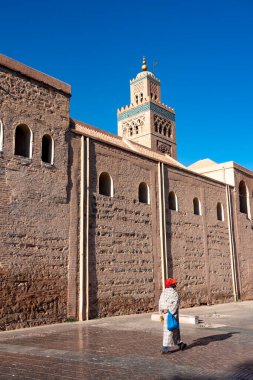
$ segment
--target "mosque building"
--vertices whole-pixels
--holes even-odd
[[[188,167],[177,161],[175,110],[161,102],[161,81],[148,68],[144,57],[141,71],[130,83],[130,104],[118,110],[118,135],[114,135],[72,118],[70,112],[71,87],[67,84],[0,54],[0,240],[0,330],[73,320],[85,320],[97,317],[156,311],[164,279],[169,275],[177,278],[182,307],[253,299],[253,226],[252,221],[253,199],[253,172],[231,161],[220,164],[205,158]]]

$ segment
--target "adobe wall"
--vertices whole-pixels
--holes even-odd
[[[158,222],[157,218],[158,206],[156,198],[157,190],[156,164],[148,160],[98,142],[91,140],[90,155],[90,232],[89,236],[90,242],[90,251],[89,255],[90,265],[90,317],[135,313],[154,310],[155,304],[160,294],[161,273],[158,243],[159,239]],[[113,179],[114,189],[114,197],[99,195],[99,175],[103,172],[108,172]],[[151,205],[138,202],[138,187],[141,182],[146,182],[151,190]]]
[[[46,84],[34,80],[0,65],[0,118],[3,122],[4,128],[4,146],[0,161],[0,210],[1,214],[0,235],[0,326],[1,330],[62,321],[66,318],[68,246],[69,220],[68,216],[69,212],[68,155],[67,143],[65,134],[69,123],[69,95]],[[31,159],[14,156],[14,136],[15,128],[22,123],[29,126],[33,134],[33,153]],[[41,163],[41,148],[42,136],[46,133],[50,134],[53,138],[55,146],[55,155],[54,166]]]
[[[231,261],[230,256],[225,185],[206,180],[192,174],[181,173],[169,168],[166,174],[167,182],[167,187],[166,202],[168,198],[169,191],[175,191],[178,201],[178,211],[169,210],[167,201],[166,209],[167,221],[167,235],[168,253],[169,275],[174,276],[178,279],[178,287],[181,297],[181,303],[183,307],[221,302],[233,301],[233,295],[231,273]],[[202,215],[194,215],[193,210],[193,200],[196,196],[201,202]],[[222,221],[217,220],[217,202],[221,202],[223,206],[225,219]]]
[[[161,258],[159,225],[158,166],[156,162],[91,139],[90,144],[90,171],[89,266],[89,304],[90,318],[149,311],[156,308],[161,290]],[[165,186],[167,237],[169,274],[177,277],[182,307],[205,304],[233,301],[233,296],[227,213],[226,189],[224,185],[172,167],[165,167]],[[108,172],[113,179],[114,191],[113,197],[99,195],[98,183],[99,175],[103,172]],[[138,184],[145,181],[150,187],[151,205],[138,203]],[[168,194],[172,189],[178,197],[179,211],[168,210]],[[192,203],[194,197],[199,197],[202,207],[202,216],[194,215]],[[222,202],[224,210],[224,221],[217,220],[217,202]],[[77,278],[77,299],[79,288],[79,278]],[[80,260],[77,255],[76,264]],[[85,262],[87,252],[85,247]]]
[[[245,173],[239,170],[235,169],[235,186],[233,195],[234,203],[234,212],[236,244],[237,260],[237,264],[239,287],[240,296],[242,300],[248,300],[253,298],[253,226],[252,222],[253,210],[253,200],[252,196],[253,182],[253,178]],[[240,212],[239,199],[239,184],[242,179],[245,183],[249,192],[249,203],[248,205],[250,210],[248,216],[245,214]]]

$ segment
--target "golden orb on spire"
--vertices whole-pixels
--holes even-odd
[[[146,60],[145,56],[143,56],[142,65],[141,69],[142,67],[142,71],[147,71],[148,68],[146,64]]]

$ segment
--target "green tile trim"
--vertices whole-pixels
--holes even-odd
[[[126,111],[121,113],[118,117],[118,121],[121,121],[128,118],[144,112],[149,111],[155,112],[155,113],[172,121],[175,121],[175,115],[171,112],[167,110],[166,110],[158,105],[151,102],[147,102],[149,103],[142,104]]]

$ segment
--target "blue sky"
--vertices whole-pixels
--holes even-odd
[[[116,109],[129,103],[129,80],[135,77],[140,70],[142,57],[145,54],[150,70],[154,60],[159,62],[155,69],[155,75],[161,80],[162,92],[162,101],[176,110],[178,158],[183,164],[188,165],[202,158],[210,158],[217,162],[234,161],[253,170],[253,124],[252,120],[253,98],[253,0],[132,0],[124,1],[109,0],[85,1],[25,0],[21,1],[10,0],[1,4],[1,25],[0,52],[72,85],[71,116],[112,133],[117,133]]]

